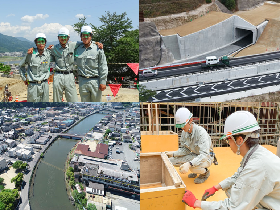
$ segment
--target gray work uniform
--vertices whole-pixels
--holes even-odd
[[[271,209],[276,210],[280,209],[280,158],[272,153],[270,151],[259,145],[256,151],[249,158],[244,168],[243,167],[246,159],[253,148],[250,149],[244,157],[241,162],[241,164],[236,173],[232,176],[219,183],[223,189],[229,197],[222,201],[215,202],[211,202],[203,201],[201,204],[201,208],[204,210],[252,210],[255,206],[259,209]]]
[[[106,58],[103,50],[98,48],[96,44],[91,43],[90,47],[86,48],[83,44],[78,47],[75,52],[75,61],[78,67],[79,81],[79,90],[82,102],[101,102],[102,96],[102,91],[99,90],[99,85],[101,84],[106,85],[108,70]]]
[[[27,54],[21,61],[19,65],[20,67],[19,73],[23,81],[28,81],[27,100],[27,102],[49,102],[49,90],[48,79],[50,75],[50,72],[49,65],[51,61],[50,55],[49,51],[45,49],[42,55],[40,55],[37,49],[38,48],[35,48],[33,54]],[[26,63],[28,65],[27,70],[25,67]]]
[[[67,102],[78,102],[78,98],[76,88],[75,81],[75,77],[73,73],[74,59],[74,51],[78,44],[77,42],[69,42],[71,43],[67,43],[65,48],[64,48],[59,44],[55,45],[50,51],[53,58],[55,62],[55,70],[53,86],[53,101],[56,102],[61,102],[63,97],[63,91],[65,91],[65,95]]]
[[[205,168],[206,168],[210,167],[213,161],[213,157],[211,156],[210,152],[213,152],[213,148],[210,136],[208,134],[204,128],[195,124],[193,124],[193,128],[191,134],[187,132],[183,131],[180,140],[180,148],[172,154],[175,156],[170,158],[171,163],[176,166],[180,166],[185,163],[190,161],[192,165],[189,170],[193,173],[201,174],[205,173]]]

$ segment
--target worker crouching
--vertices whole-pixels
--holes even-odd
[[[171,163],[175,166],[179,166],[180,173],[184,174],[189,171],[193,172],[188,175],[189,178],[195,178],[193,183],[199,184],[204,182],[209,178],[210,174],[209,168],[213,162],[214,156],[212,143],[210,137],[204,128],[193,123],[192,113],[186,108],[181,108],[177,110],[175,117],[176,119],[176,128],[182,128],[182,134],[180,139],[180,143],[181,147],[177,151],[173,152],[166,152],[170,159]],[[198,173],[200,175],[197,177]]]

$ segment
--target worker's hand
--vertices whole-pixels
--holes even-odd
[[[49,49],[49,50],[55,45],[49,45],[47,49]]]
[[[99,90],[104,91],[106,89],[106,85],[100,84],[99,89]]]
[[[213,186],[213,187],[206,190],[205,191],[202,197],[202,201],[206,201],[206,199],[207,199],[211,196],[215,194],[216,190],[217,191],[219,190],[214,187],[216,186]]]
[[[31,48],[29,48],[27,52],[27,54],[32,54],[33,52],[33,47]]]
[[[194,205],[196,200],[199,200],[197,199],[196,198],[192,192],[187,190],[184,195],[182,201],[183,202],[189,206],[195,208]]]
[[[191,166],[189,162],[187,162],[185,163],[179,167],[179,172],[183,174],[187,173],[189,170],[190,166]]]
[[[28,81],[27,80],[23,82],[25,83],[24,84],[28,86]]]
[[[103,49],[103,44],[98,42],[95,42],[96,46],[97,44],[99,49]]]
[[[164,153],[170,158],[171,157],[173,157],[173,152],[165,151]]]

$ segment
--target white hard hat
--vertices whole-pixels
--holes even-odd
[[[86,33],[84,32],[89,33],[93,33],[92,28],[89,26],[83,26],[81,29],[81,33]]]
[[[253,114],[247,111],[237,111],[228,116],[225,122],[224,131],[224,135],[220,138],[223,139],[238,134],[242,134],[246,135],[260,129],[260,128],[256,119]]]
[[[62,27],[59,31],[58,33],[58,37],[60,35],[65,35],[69,36],[70,34],[69,35],[69,31],[66,27]]]
[[[36,37],[35,39],[40,38],[45,38],[46,40],[46,37],[44,33],[38,33],[37,32]]]
[[[179,128],[183,128],[186,124],[192,117],[193,115],[188,109],[183,107],[184,108],[179,108],[176,113],[175,115],[176,123],[176,127]]]

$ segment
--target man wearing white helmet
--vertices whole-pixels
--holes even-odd
[[[227,118],[225,123],[224,134],[221,139],[226,139],[232,151],[238,155],[243,157],[241,164],[237,171],[233,176],[226,179],[211,188],[206,190],[202,198],[202,201],[196,199],[192,192],[186,191],[182,201],[194,208],[198,207],[204,210],[210,210],[214,209],[223,210],[237,210],[268,209],[278,210],[280,207],[280,158],[258,144],[260,127],[254,115],[247,111],[237,111]],[[216,193],[220,189],[224,190],[228,198],[222,201],[208,202],[204,200]]]
[[[176,166],[180,166],[179,171],[184,174],[189,171],[193,172],[188,175],[189,178],[195,178],[199,173],[199,176],[193,181],[197,184],[203,183],[207,180],[210,175],[209,167],[210,167],[213,161],[214,157],[212,143],[210,137],[204,128],[193,123],[192,113],[186,108],[179,108],[176,113],[175,117],[176,121],[176,127],[183,130],[181,135],[180,142],[181,147],[177,151],[173,152],[167,152],[168,156],[172,156],[170,158],[171,163]]]
[[[103,50],[97,48],[92,42],[92,38],[93,32],[90,26],[83,26],[81,30],[81,37],[83,44],[78,47],[75,51],[75,61],[78,67],[79,90],[82,102],[101,102],[102,93],[106,88],[106,84],[108,72],[107,61]]]
[[[74,63],[74,50],[83,42],[68,42],[70,38],[70,34],[68,29],[66,27],[62,27],[58,32],[58,36],[59,44],[52,46],[52,45],[47,49],[50,49],[51,57],[56,64],[54,69],[55,71],[53,83],[53,102],[61,102],[63,97],[63,93],[64,91],[67,102],[78,102],[78,100],[75,82],[75,78],[73,73]],[[97,42],[96,43],[102,50],[103,45]],[[33,48],[29,49],[29,53],[32,53]]]
[[[33,54],[27,54],[24,58],[19,64],[20,68],[19,72],[22,79],[28,87],[27,94],[27,102],[49,102],[49,89],[48,80],[50,73],[49,67],[50,59],[50,53],[45,49],[46,41],[46,36],[42,33],[38,33],[34,41],[37,47],[34,50]],[[26,63],[28,66],[27,70],[25,67]]]

